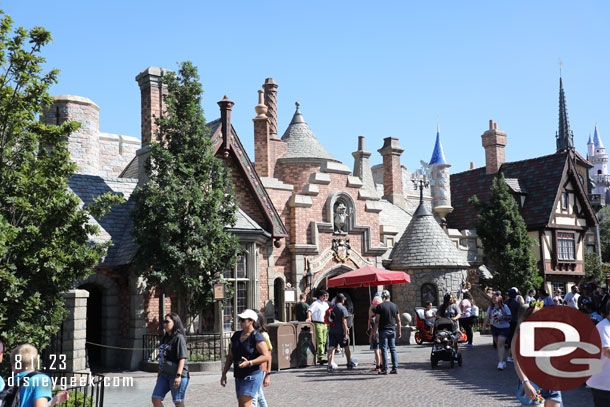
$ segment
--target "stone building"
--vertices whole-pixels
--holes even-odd
[[[233,103],[226,97],[218,102],[220,118],[207,123],[215,154],[230,167],[238,205],[237,222],[227,229],[237,235],[245,251],[237,260],[237,267],[223,276],[235,286],[235,296],[225,303],[224,330],[236,330],[237,314],[245,308],[264,309],[272,319],[287,320],[285,294],[288,288],[311,295],[318,289],[327,287],[327,279],[367,265],[381,267],[392,262],[396,242],[405,242],[397,253],[410,253],[408,246],[418,240],[416,257],[437,253],[421,268],[399,261],[393,264],[400,269],[406,264],[416,283],[413,287],[391,288],[407,308],[421,299],[423,285],[440,294],[448,290],[457,290],[464,280],[465,261],[443,262],[437,249],[448,250],[452,259],[460,256],[456,241],[451,241],[439,225],[451,210],[451,191],[449,187],[449,172],[438,133],[433,158],[422,170],[409,174],[401,164],[402,148],[397,138],[387,137],[378,151],[384,161],[375,172],[370,165],[371,152],[366,150],[364,137],[354,138],[353,166],[340,162],[319,141],[302,114],[298,103],[289,125],[279,138],[277,119],[277,84],[269,77],[259,91],[253,120],[254,160],[249,158],[231,121]],[[112,368],[137,368],[143,353],[119,348],[142,348],[144,333],[158,333],[161,315],[178,308],[179,299],[160,290],[148,290],[133,269],[133,261],[138,249],[131,234],[133,227],[129,214],[134,205],[131,196],[137,185],[148,181],[144,166],[155,132],[155,118],[163,114],[163,87],[161,80],[166,70],[150,66],[136,77],[141,97],[141,140],[99,132],[99,109],[90,99],[59,95],[41,119],[48,123],[58,124],[65,120],[81,121],[81,129],[68,139],[69,149],[78,166],[77,174],[69,181],[70,188],[86,206],[96,196],[109,191],[121,194],[127,200],[101,219],[95,219],[103,232],[94,239],[113,243],[93,275],[76,285],[85,298],[88,293],[86,332],[90,364]],[[366,287],[340,290],[348,295],[355,312],[356,342],[364,344],[369,296]],[[212,332],[218,325],[212,308],[202,311],[194,328],[197,332]],[[434,217],[420,204],[410,236],[404,236],[422,192],[421,199],[431,207]],[[429,180],[431,187],[416,190],[412,175]]]

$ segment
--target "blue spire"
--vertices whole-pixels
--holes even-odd
[[[594,144],[591,134],[589,134],[589,138],[587,143],[588,145],[590,144]]]
[[[593,138],[593,142],[596,148],[604,148],[603,144],[599,135],[597,127],[597,124],[595,124],[595,129]]]
[[[436,141],[432,155],[429,165],[448,165],[443,150],[442,144],[440,140],[440,130],[437,124],[437,130]]]

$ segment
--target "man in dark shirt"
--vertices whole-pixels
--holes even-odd
[[[328,362],[328,371],[332,373],[335,369],[334,358],[335,353],[338,348],[342,348],[344,350],[347,360],[347,368],[351,370],[356,365],[351,359],[351,353],[349,347],[349,330],[347,322],[348,312],[344,305],[346,297],[340,293],[336,297],[332,312],[333,321],[329,329],[329,342],[330,354]]]
[[[307,311],[309,307],[309,304],[307,304],[306,299],[306,294],[300,294],[299,300],[300,301],[296,303],[295,308],[295,317],[297,321],[302,321],[300,322],[306,321],[307,317]]]
[[[401,322],[398,307],[390,301],[390,294],[388,290],[384,290],[381,295],[383,302],[374,309],[377,316],[375,320],[375,331],[377,331],[379,336],[379,342],[382,355],[382,369],[378,374],[388,374],[387,348],[389,344],[392,361],[392,367],[391,374],[397,374],[397,370],[398,364],[395,344],[395,340],[401,338]]]

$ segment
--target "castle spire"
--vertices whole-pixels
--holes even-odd
[[[565,95],[561,75],[560,78],[559,106],[559,126],[556,138],[557,147],[557,151],[568,150],[574,149],[573,134],[570,129],[567,112],[567,108],[565,99]]]
[[[429,165],[447,165],[447,163],[440,138],[440,130],[438,122],[437,125],[437,129],[436,140],[432,156],[430,160]]]
[[[604,148],[604,146],[598,131],[597,124],[596,122],[595,127],[593,139],[593,142],[595,146],[595,148]]]

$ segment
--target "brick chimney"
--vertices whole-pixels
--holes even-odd
[[[255,169],[260,177],[267,177],[271,176],[270,171],[270,154],[271,154],[269,142],[270,132],[269,119],[267,116],[268,108],[264,101],[263,91],[259,89],[258,102],[255,108],[257,115],[253,120],[254,124]]]
[[[489,130],[485,131],[482,136],[482,144],[485,150],[486,160],[486,174],[493,174],[497,173],[502,164],[505,162],[505,147],[507,143],[506,140],[507,136],[505,132],[498,130],[497,125],[493,120],[489,120]]]
[[[223,142],[224,158],[228,157],[230,146],[232,141],[231,136],[231,119],[232,107],[234,106],[234,102],[228,99],[228,96],[225,95],[221,101],[217,102],[220,107],[221,115],[221,127]]]
[[[163,110],[163,94],[165,90],[161,83],[161,78],[168,71],[162,68],[152,66],[143,70],[135,77],[139,85],[141,93],[141,138],[143,147],[149,145],[153,138],[156,130],[155,119],[161,117]]]
[[[396,205],[405,207],[405,199],[403,194],[402,177],[402,170],[400,161],[400,157],[404,150],[399,144],[399,140],[396,138],[388,137],[384,139],[384,146],[377,151],[383,156],[383,168],[384,198]]]
[[[274,139],[278,139],[277,122],[277,90],[278,86],[275,82],[273,78],[266,78],[264,85],[263,83],[264,95],[264,103],[267,107],[266,115],[269,120],[269,127],[270,137]]]

